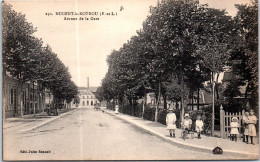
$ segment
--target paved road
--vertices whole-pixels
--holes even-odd
[[[95,111],[89,108],[84,108],[62,117],[34,131],[21,133],[16,129],[12,129],[16,131],[6,133],[4,137],[4,151],[5,149],[4,158],[7,160],[57,160],[159,160],[196,159],[232,159],[237,157],[218,155],[180,148],[166,142],[155,136],[148,134],[141,130],[123,121],[100,111]],[[41,154],[39,150],[43,151]],[[35,151],[38,153],[31,153]]]

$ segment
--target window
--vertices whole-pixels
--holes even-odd
[[[89,101],[87,101],[87,105],[89,105]]]
[[[15,88],[13,91],[13,96],[14,96],[13,100],[15,113],[17,113],[17,90]]]
[[[83,100],[83,106],[85,106],[85,102]],[[83,97],[84,99],[84,96]]]
[[[22,102],[23,102],[23,106],[26,107],[26,91],[23,91]]]
[[[17,90],[15,89],[11,89],[10,98],[10,104],[14,104],[12,105],[17,106]]]
[[[85,96],[83,94],[83,99],[85,99]]]
[[[89,96],[86,97],[89,98]]]
[[[10,98],[10,104],[13,104],[14,102],[13,98],[14,100],[14,89],[11,89]]]
[[[93,105],[93,100],[91,100],[91,105]]]

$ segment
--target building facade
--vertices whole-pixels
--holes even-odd
[[[17,80],[13,78],[8,75],[3,75],[3,90],[2,88],[3,94],[2,100],[3,112],[3,118],[7,118],[11,117],[20,116],[21,114],[21,110],[24,115],[29,114],[33,114],[35,109],[36,114],[37,113],[41,112],[44,110],[45,106],[45,95],[43,91],[39,91],[39,86],[36,84],[32,85],[34,84],[28,82],[22,85]],[[21,109],[22,106],[22,110]]]
[[[79,103],[78,104],[73,101],[72,102],[72,106],[75,107],[83,108],[84,107],[94,107],[94,104],[99,103],[98,99],[96,98],[94,93],[95,93],[97,88],[95,87],[88,87],[90,88],[84,87],[79,87],[78,89],[79,93],[78,95],[79,99]]]

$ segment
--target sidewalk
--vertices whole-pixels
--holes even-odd
[[[157,123],[128,115],[119,113],[120,114],[115,114],[114,111],[102,108],[103,111],[117,118],[125,121],[136,126],[145,131],[149,133],[157,136],[165,141],[166,141],[178,146],[199,151],[209,152],[212,153],[212,150],[217,146],[223,149],[224,154],[230,154],[244,157],[248,157],[250,159],[258,159],[259,151],[259,144],[253,145],[244,143],[241,141],[236,142],[226,139],[218,138],[214,137],[210,137],[202,135],[200,140],[197,138],[197,134],[195,132],[193,140],[192,140],[188,134],[188,139],[184,140],[181,137],[181,129],[176,129],[176,138],[171,138],[170,139],[168,130],[166,130],[166,126],[162,124],[158,123]]]
[[[16,117],[8,118],[4,121],[3,122],[3,131],[6,131],[20,127],[24,128],[25,127],[27,129],[20,129],[19,132],[23,132],[33,130],[42,126],[48,123],[61,117],[77,110],[78,110],[77,108],[74,108],[70,109],[64,109],[58,110],[58,116],[48,116],[46,112],[37,113],[35,117],[34,114],[25,115],[22,117],[20,116]]]

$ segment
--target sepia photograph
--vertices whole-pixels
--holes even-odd
[[[4,0],[2,4],[2,132],[2,156],[4,161],[24,161],[113,160],[259,160],[258,48],[258,0],[95,0]]]

